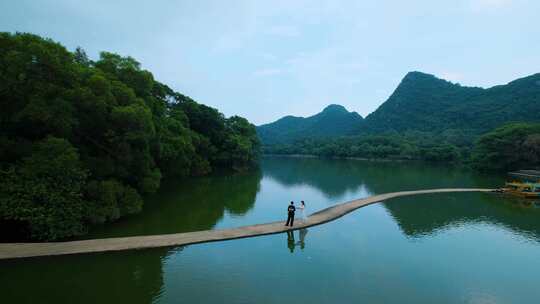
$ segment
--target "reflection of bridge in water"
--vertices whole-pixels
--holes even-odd
[[[289,227],[284,226],[284,222],[276,222],[272,223],[262,224],[220,230],[210,230],[171,234],[112,238],[62,242],[38,243],[12,243],[0,244],[0,259],[9,259],[29,257],[76,254],[102,252],[177,246],[250,237],[280,233],[291,230]],[[309,216],[307,220],[299,222],[292,229],[296,230],[322,224],[336,219],[359,208],[396,197],[433,193],[454,192],[487,192],[491,189],[463,188],[452,188],[448,189],[436,189],[396,192],[377,195],[340,204],[321,210]]]

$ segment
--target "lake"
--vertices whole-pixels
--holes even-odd
[[[0,261],[1,303],[282,303],[287,301],[309,303],[537,303],[540,296],[538,281],[540,270],[540,208],[529,202],[494,194],[478,193],[446,193],[397,198],[362,208],[330,223],[290,233],[172,248]],[[143,213],[112,224],[94,228],[86,238],[160,234],[242,226],[285,219],[287,202],[305,200],[308,214],[335,204],[376,194],[405,190],[450,187],[499,187],[505,176],[482,175],[466,169],[416,162],[385,162],[268,157],[261,161],[260,169],[248,173],[197,178],[186,181],[166,181],[157,194],[146,198]]]

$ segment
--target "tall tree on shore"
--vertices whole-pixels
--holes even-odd
[[[91,61],[81,47],[71,53],[54,41],[29,34],[0,33],[0,153],[0,209],[0,224],[24,226],[30,238],[49,240],[67,237],[84,233],[89,224],[111,221],[140,211],[142,207],[142,195],[157,191],[163,176],[183,177],[206,174],[219,167],[237,170],[250,167],[257,159],[259,145],[254,126],[245,120],[237,117],[225,118],[218,110],[202,105],[159,82],[133,58],[103,51],[97,61]]]

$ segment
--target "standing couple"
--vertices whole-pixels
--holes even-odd
[[[296,208],[293,201],[291,201],[289,206],[288,207],[288,215],[286,223],[285,227],[286,226],[291,226],[292,228],[293,224],[295,215]],[[301,213],[301,217],[302,221],[308,220],[305,214],[305,205],[304,201],[301,201],[301,203],[299,207]]]

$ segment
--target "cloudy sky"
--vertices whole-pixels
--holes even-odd
[[[71,50],[81,45],[94,60],[104,50],[134,57],[160,81],[200,102],[216,107],[227,115],[242,115],[257,124],[266,123],[285,115],[307,116],[318,112],[330,103],[338,103],[365,116],[376,109],[389,96],[407,71],[418,70],[464,85],[487,87],[508,82],[517,78],[540,72],[540,0],[463,0],[441,1],[426,0],[390,1],[304,1],[300,0],[238,1],[155,0],[151,1],[119,0],[2,0],[0,4],[0,31],[32,32],[60,42]]]

